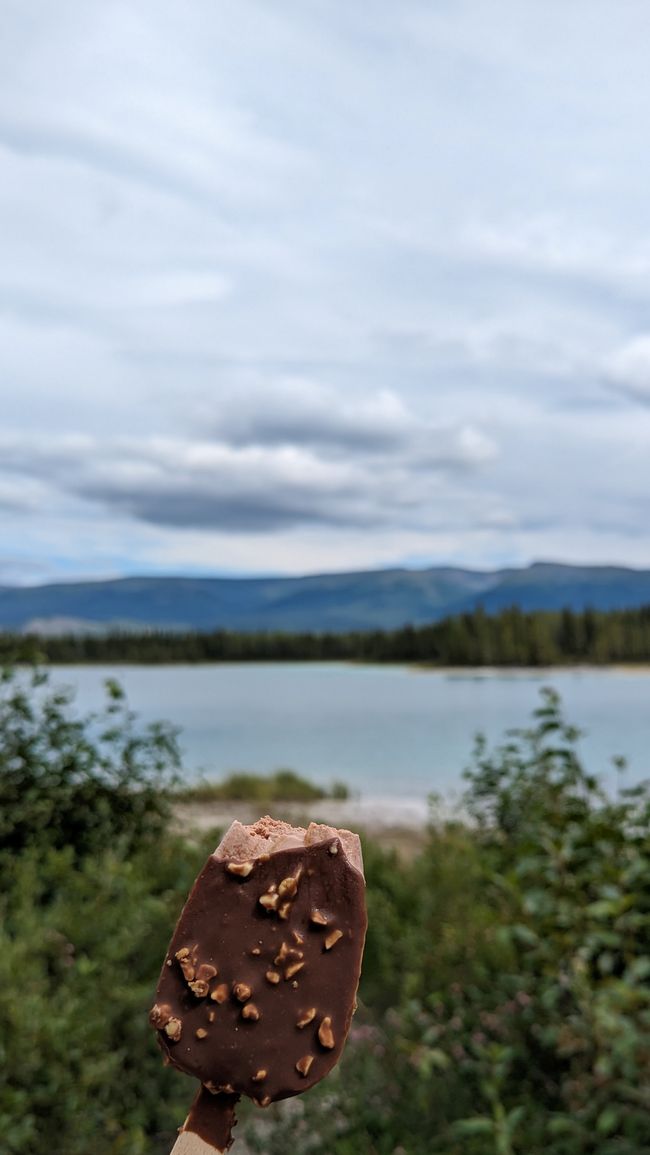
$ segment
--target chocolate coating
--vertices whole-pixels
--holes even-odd
[[[236,1125],[235,1110],[239,1095],[215,1095],[208,1092],[205,1088],[201,1087],[194,1100],[183,1129],[194,1133],[219,1152],[226,1152],[232,1144],[232,1129]]]
[[[308,846],[277,851],[254,861],[252,870],[246,875],[231,872],[228,862],[211,856],[199,876],[180,917],[160,976],[151,1021],[158,1031],[160,1045],[173,1065],[196,1077],[214,1093],[246,1094],[262,1105],[305,1091],[330,1071],[340,1057],[354,1009],[366,927],[364,877],[349,862],[337,837]]]

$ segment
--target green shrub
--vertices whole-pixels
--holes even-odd
[[[106,706],[100,714],[77,719],[71,709],[73,694],[65,688],[51,689],[46,673],[6,668],[0,673],[0,855],[19,853],[30,846],[72,847],[79,856],[113,847],[117,839],[127,851],[163,832],[168,814],[166,793],[180,764],[175,729],[158,722],[139,733],[120,686],[113,680],[106,681]]]
[[[138,852],[130,860],[109,851],[76,861],[71,849],[38,851],[33,847],[4,869],[4,891],[0,904],[0,1148],[9,1155],[44,1151],[51,1155],[138,1155],[150,1150],[150,1137],[160,1131],[171,1134],[183,1117],[191,1094],[189,1083],[164,1067],[146,1018],[153,990],[172,926],[203,855],[192,855],[185,846],[165,840],[157,848]]]
[[[484,858],[487,891],[495,913],[496,935],[512,953],[509,967],[489,974],[490,983],[472,983],[450,990],[447,1000],[450,1021],[461,1025],[439,1037],[464,1049],[462,1069],[484,1111],[484,1140],[491,1135],[495,1151],[540,1150],[559,1154],[597,1151],[633,1155],[650,1148],[650,790],[644,785],[610,798],[594,776],[585,771],[576,753],[577,732],[564,722],[556,694],[546,690],[532,729],[516,733],[492,756],[480,741],[471,773],[468,804],[478,823],[478,843]],[[456,1132],[471,1135],[469,1119]]]
[[[432,829],[424,854],[408,867],[374,849],[368,856],[368,899],[371,916],[360,1010],[340,1071],[291,1110],[276,1108],[277,1121],[263,1151],[270,1155],[289,1149],[332,1155],[555,1155],[639,1155],[650,1150],[650,792],[647,786],[621,792],[613,801],[577,759],[575,731],[564,723],[556,696],[547,690],[531,729],[515,732],[494,754],[478,741],[466,802],[476,826]]]
[[[166,836],[168,808],[163,787],[172,782],[178,759],[174,732],[160,725],[138,733],[119,686],[108,682],[106,707],[100,715],[76,719],[69,691],[51,688],[44,673],[6,669],[0,684],[0,874],[0,1149],[10,1155],[46,1151],[52,1155],[117,1155],[150,1151],[150,1136],[160,1129],[172,1130],[182,1112],[183,1088],[161,1065],[146,1019],[155,977],[174,921],[202,856]]]
[[[180,802],[216,802],[221,801],[256,802],[264,806],[274,802],[309,802],[327,799],[346,800],[350,795],[348,786],[336,781],[329,790],[316,785],[298,775],[292,770],[283,768],[270,775],[263,775],[241,772],[231,774],[221,782],[203,782],[178,788],[173,796]]]

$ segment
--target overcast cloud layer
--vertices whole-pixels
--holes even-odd
[[[0,390],[0,583],[128,573],[304,572],[401,564],[521,565],[537,558],[650,565],[650,152],[649,6],[645,0],[573,0],[347,4],[317,0],[120,2],[7,0],[0,44]]]

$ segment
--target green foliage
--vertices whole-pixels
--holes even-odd
[[[372,916],[360,1009],[339,1074],[288,1112],[277,1108],[278,1120],[263,1151],[275,1155],[292,1148],[302,1152],[371,1155],[456,1155],[636,1155],[650,1150],[650,789],[642,786],[610,799],[578,762],[575,731],[564,723],[556,695],[547,690],[530,729],[516,732],[494,753],[478,742],[466,802],[475,826],[432,829],[424,854],[407,868],[375,848],[368,856],[368,900]]]
[[[147,1020],[153,986],[179,906],[197,871],[201,855],[191,854],[185,846],[165,840],[158,846],[136,852],[130,859],[110,851],[77,859],[69,849],[39,851],[32,847],[4,868],[0,922],[0,1148],[9,1155],[40,1152],[56,1155],[136,1155],[151,1151],[151,1137],[160,1131],[171,1135],[186,1110],[190,1092],[189,1082],[164,1068]]]
[[[68,635],[59,637],[27,638],[0,633],[0,661],[5,654],[58,663],[107,663],[118,661],[145,663],[175,662],[324,661],[403,662],[442,666],[539,666],[581,663],[650,662],[650,606],[624,610],[576,612],[572,610],[525,612],[514,606],[491,616],[481,608],[418,627],[408,625],[391,631],[375,630],[334,633],[285,633],[277,631],[236,632],[222,629],[204,632],[147,631],[141,634],[116,632],[105,635]]]
[[[167,836],[168,807],[162,787],[172,782],[178,759],[174,732],[160,725],[138,733],[119,686],[108,682],[106,709],[98,716],[76,719],[68,691],[51,688],[45,674],[5,670],[0,688],[0,1117],[1,1150],[9,1155],[46,1151],[54,1155],[117,1155],[150,1151],[150,1136],[160,1129],[172,1130],[183,1108],[183,1087],[161,1066],[146,1020],[152,985],[176,915],[203,856]]]
[[[0,672],[0,856],[18,853],[29,847],[71,847],[80,855],[108,849],[119,839],[126,850],[163,831],[168,811],[165,793],[180,762],[174,729],[158,723],[141,733],[135,730],[133,714],[128,710],[121,686],[111,680],[106,682],[106,705],[102,713],[81,719],[73,714],[71,691],[51,688],[46,674],[36,671],[6,669]]]
[[[268,776],[241,772],[232,774],[220,782],[203,781],[191,786],[179,788],[173,795],[176,800],[184,802],[242,801],[260,803],[263,807],[273,802],[308,802],[326,799],[346,800],[349,796],[349,789],[344,783],[334,783],[330,790],[315,785],[289,769],[281,769]]]
[[[469,805],[478,822],[480,842],[487,867],[486,879],[499,920],[498,934],[514,952],[513,965],[496,980],[493,991],[500,1001],[487,1010],[498,1018],[478,1048],[468,1050],[467,1072],[492,1110],[521,1108],[518,1125],[545,1151],[591,1152],[596,1135],[600,1146],[627,1155],[650,1148],[650,790],[645,786],[623,791],[612,801],[578,760],[575,730],[564,723],[556,694],[546,690],[532,729],[514,733],[509,742],[490,758],[480,743],[470,781]],[[474,986],[461,990],[452,1007],[469,1037],[480,1029],[486,1007],[485,990]],[[490,1056],[498,1045],[499,1062]]]
[[[610,799],[576,757],[576,732],[563,721],[556,696],[547,691],[529,729],[515,732],[494,752],[477,743],[465,803],[472,822],[431,826],[423,853],[407,863],[370,840],[364,844],[370,921],[358,1010],[340,1067],[301,1100],[246,1114],[241,1127],[251,1151],[269,1155],[529,1155],[641,1155],[650,1148],[650,791],[643,786]],[[214,837],[200,847],[169,837],[157,786],[175,770],[175,744],[158,729],[140,736],[116,687],[103,720],[74,721],[70,699],[20,676],[6,678],[0,716],[0,788],[3,800],[0,834],[0,1148],[9,1155],[158,1155],[167,1152],[193,1092],[189,1081],[163,1066],[146,1015],[171,928]],[[153,812],[143,821],[141,798],[148,798]]]

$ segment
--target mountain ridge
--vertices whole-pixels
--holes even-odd
[[[584,566],[542,561],[525,566],[483,571],[452,566],[436,566],[419,569],[392,568],[286,577],[226,577],[142,576],[50,583],[37,586],[0,586],[0,630],[46,633],[65,632],[106,632],[110,630],[211,630],[221,628],[244,631],[331,632],[398,628],[407,624],[420,625],[482,606],[490,614],[516,604],[523,610],[602,609],[636,608],[650,602],[650,571],[623,566]]]

